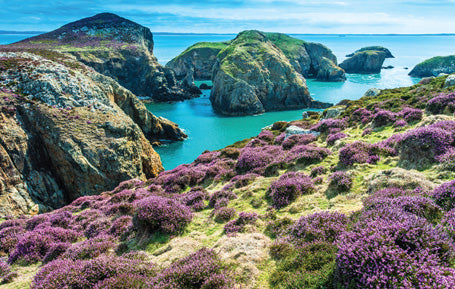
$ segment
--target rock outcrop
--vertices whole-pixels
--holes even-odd
[[[337,59],[330,49],[319,43],[312,43],[297,39],[281,33],[272,33],[262,32],[268,39],[282,51],[296,71],[301,74],[306,78],[316,78],[322,81],[341,81],[345,80],[344,71],[337,66]],[[212,70],[219,52],[228,46],[231,42],[203,42],[194,44],[178,56],[169,62],[166,66],[173,69],[178,78],[183,78],[189,73],[191,69],[194,69],[194,78],[197,80],[210,80],[212,75]],[[339,76],[335,77],[331,77],[326,73],[327,63],[326,59],[330,60],[338,71]]]
[[[415,77],[426,77],[437,76],[441,73],[450,74],[455,73],[455,54],[450,56],[439,56],[428,59],[416,65],[411,71],[408,75]]]
[[[110,13],[104,13],[67,24],[54,31],[33,37],[11,45],[11,46],[26,48],[40,48],[51,49],[74,55],[79,61],[93,68],[98,72],[112,78],[137,95],[149,97],[157,101],[169,101],[182,100],[198,96],[190,89],[178,82],[172,70],[161,66],[153,55],[153,35],[149,29],[134,22]]]
[[[311,107],[316,108],[323,108],[331,105],[312,100],[309,94],[306,82],[302,75],[296,72],[283,52],[269,40],[265,34],[258,31],[244,31],[235,38],[232,43],[218,54],[217,61],[214,67],[212,76],[213,86],[210,98],[212,105],[217,112],[226,115],[241,115],[256,114],[268,111],[305,108]]]
[[[319,69],[317,75],[317,80],[324,81],[335,82],[344,81],[346,80],[345,71],[334,63],[333,61],[327,58],[323,57],[322,58],[319,64]]]
[[[394,57],[390,51],[390,50],[384,47],[380,46],[368,46],[370,47],[365,47],[358,50],[353,53],[346,55],[346,57],[351,57],[355,55],[356,53],[370,50],[381,51],[382,51],[387,55],[384,57],[389,58],[394,58]]]
[[[83,195],[90,195],[113,189],[119,182],[133,178],[147,179],[155,176],[163,170],[159,156],[153,149],[150,142],[162,139],[181,139],[185,136],[176,124],[151,114],[134,94],[124,88],[111,78],[104,76],[64,54],[37,49],[34,54],[27,52],[12,52],[10,47],[1,47],[0,53],[0,215],[34,213],[57,208]]]
[[[346,73],[350,73],[369,74],[380,73],[382,67],[385,59],[387,57],[387,53],[381,50],[362,50],[362,49],[357,52],[351,57],[343,61],[339,66],[344,69]]]

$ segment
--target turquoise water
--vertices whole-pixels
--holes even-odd
[[[347,81],[340,83],[332,83],[307,80],[307,84],[313,98],[324,102],[337,103],[344,99],[358,99],[370,88],[392,88],[413,85],[420,79],[412,78],[407,75],[412,68],[421,61],[434,56],[455,54],[455,35],[425,35],[421,36],[409,35],[390,36],[386,35],[291,35],[297,38],[326,45],[334,52],[340,62],[345,59],[345,55],[365,46],[380,45],[389,48],[396,58],[392,59],[386,59],[385,66],[392,65],[395,69],[383,70],[380,74],[368,75],[347,75]],[[189,136],[188,140],[183,142],[168,144],[156,149],[161,156],[165,169],[171,169],[182,163],[192,162],[202,151],[219,149],[236,141],[250,137],[259,133],[262,128],[276,121],[283,120],[287,121],[299,119],[303,110],[291,111],[273,112],[255,116],[237,117],[224,117],[215,114],[211,107],[209,99],[209,91],[205,91],[201,98],[175,103],[147,104],[148,109],[157,115],[165,117],[179,124]],[[155,33],[154,38],[155,45],[154,53],[160,63],[164,65],[192,44],[203,41],[224,41],[234,38],[235,34],[222,34],[218,35],[208,34],[178,34],[170,35]],[[0,35],[0,45],[17,41],[32,35]]]

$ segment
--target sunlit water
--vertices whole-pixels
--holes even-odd
[[[450,35],[438,36],[414,36],[408,35],[394,36],[360,35],[293,35],[294,37],[313,42],[318,42],[330,47],[340,62],[345,59],[345,55],[365,46],[380,45],[389,48],[396,58],[392,59],[386,59],[384,66],[393,65],[394,69],[384,70],[379,74],[367,75],[359,75],[353,74],[347,75],[347,81],[340,83],[319,82],[312,80],[306,80],[313,99],[337,104],[342,99],[358,99],[370,88],[392,88],[413,85],[420,79],[408,77],[409,71],[418,63],[433,56],[455,54],[455,36]],[[192,162],[202,151],[219,149],[235,142],[249,137],[258,134],[262,128],[276,121],[283,120],[287,121],[299,119],[303,110],[272,112],[255,116],[237,117],[225,117],[216,115],[211,107],[209,99],[209,91],[205,91],[201,97],[183,102],[171,103],[147,104],[147,108],[155,114],[169,119],[179,124],[189,136],[188,140],[183,142],[168,144],[156,149],[159,153],[166,169],[171,169],[180,164]],[[209,34],[184,35],[174,35],[154,34],[155,45],[154,53],[161,64],[165,64],[189,46],[199,41],[224,41],[234,38],[234,34],[213,35]],[[0,44],[10,43],[31,36],[29,35],[0,35]]]

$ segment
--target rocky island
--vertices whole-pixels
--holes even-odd
[[[383,47],[377,46],[371,46],[360,49],[351,54],[347,55],[348,58],[341,63],[340,67],[344,69],[346,73],[372,74],[380,73],[381,69],[386,58],[393,58],[393,56],[389,50]]]
[[[153,35],[148,28],[126,19],[110,13],[103,13],[68,24],[56,30],[21,41],[12,45],[16,47],[42,49],[50,49],[75,56],[77,60],[93,68],[98,72],[112,78],[138,96],[149,97],[156,101],[178,101],[199,96],[198,90],[178,82],[172,70],[160,65],[153,54]]]
[[[450,74],[455,72],[455,54],[450,56],[439,56],[428,59],[416,65],[411,71],[408,75],[415,77],[426,77],[437,76],[442,73]]]
[[[217,61],[214,66],[212,78],[213,86],[210,96],[210,100],[215,111],[225,115],[246,115],[279,110],[305,108],[323,108],[331,105],[314,101],[309,94],[304,77],[295,70],[283,52],[268,39],[267,35],[261,32],[252,30],[242,32],[224,49],[217,56]]]
[[[260,32],[264,35],[276,46],[282,51],[296,71],[306,78],[315,78],[321,81],[342,81],[346,80],[343,70],[337,66],[337,59],[330,49],[321,44],[317,43],[306,42],[281,33],[276,33]],[[178,78],[182,78],[188,75],[192,71],[196,80],[211,80],[213,67],[221,50],[225,49],[232,41],[226,42],[208,42],[196,43],[188,48],[178,56],[165,65],[172,69],[176,74]]]

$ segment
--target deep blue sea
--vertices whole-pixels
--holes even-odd
[[[430,57],[455,54],[455,35],[299,35],[291,35],[306,41],[322,43],[331,49],[337,57],[339,62],[343,61],[346,55],[362,47],[374,45],[379,45],[389,48],[395,58],[386,60],[384,66],[391,65],[396,68],[384,70],[379,74],[367,75],[359,75],[353,74],[347,75],[347,81],[342,83],[331,83],[306,80],[311,94],[314,99],[326,102],[336,103],[344,99],[358,99],[370,88],[392,88],[413,85],[420,79],[408,77],[408,73],[416,64]],[[157,115],[165,117],[179,124],[189,136],[188,140],[183,142],[168,144],[156,149],[159,153],[166,169],[171,169],[182,163],[192,162],[202,151],[219,149],[236,141],[256,135],[260,132],[261,128],[279,120],[289,121],[301,118],[302,110],[265,113],[261,115],[242,117],[224,117],[215,114],[211,107],[209,99],[209,91],[204,91],[203,95],[199,98],[183,102],[171,103],[147,104],[148,109]],[[235,34],[222,34],[218,35],[208,34],[166,34],[154,33],[155,44],[154,53],[160,63],[164,65],[192,44],[203,41],[224,41],[234,38]],[[0,35],[0,44],[8,44],[33,35]]]

